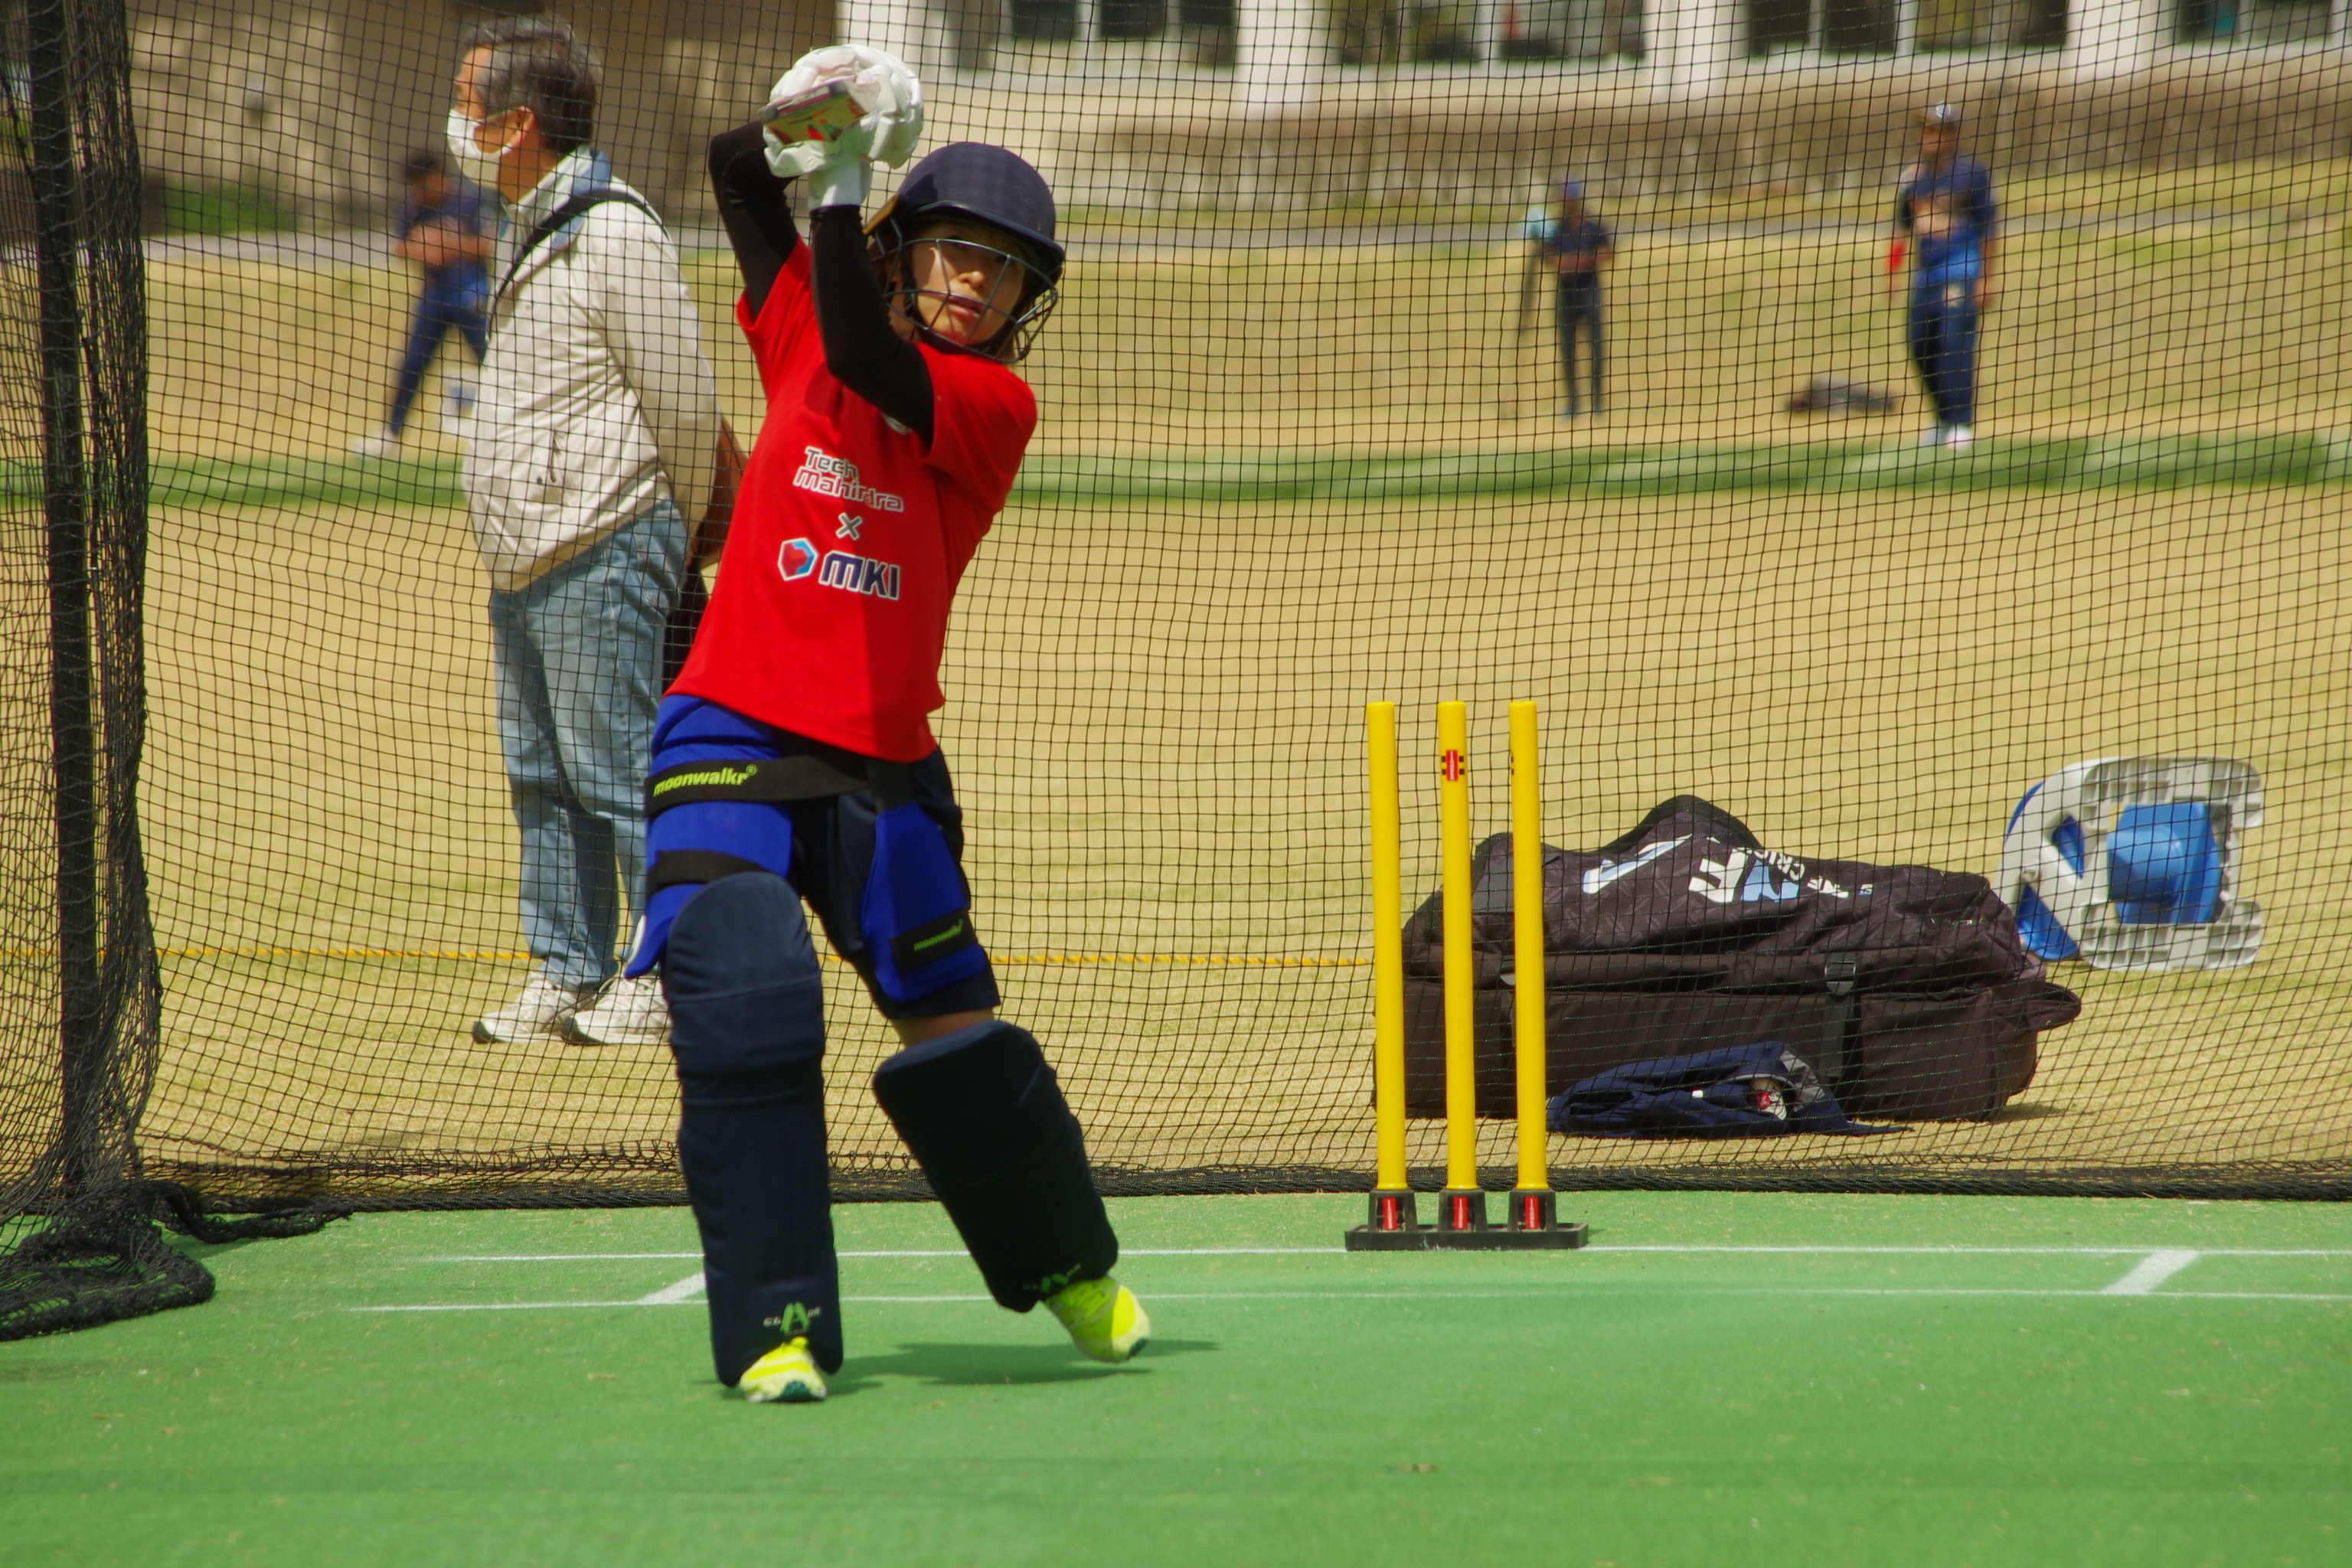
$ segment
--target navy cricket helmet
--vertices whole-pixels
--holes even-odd
[[[1035,168],[1008,148],[965,141],[940,147],[920,160],[867,227],[885,271],[885,289],[896,309],[919,322],[919,290],[899,260],[919,228],[929,223],[962,218],[982,224],[1004,235],[1013,247],[996,252],[1019,269],[1021,291],[1007,325],[982,344],[956,345],[919,325],[920,335],[948,347],[965,347],[1010,363],[1024,356],[1041,323],[1055,305],[1066,253],[1055,237],[1055,211],[1051,189]]]

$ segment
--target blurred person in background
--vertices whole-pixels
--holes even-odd
[[[397,453],[425,374],[451,331],[461,336],[478,364],[486,354],[484,315],[494,228],[488,198],[474,185],[450,176],[444,154],[430,148],[411,153],[403,169],[406,190],[392,254],[422,268],[422,285],[414,309],[406,348],[395,381],[389,412],[381,432],[353,443],[354,456],[379,459]],[[445,373],[449,413],[456,419],[469,415],[476,394],[454,369]]]
[[[562,21],[517,16],[479,26],[464,42],[446,138],[463,171],[497,194],[506,208],[488,307],[488,347],[464,464],[464,490],[489,581],[499,730],[520,841],[520,914],[535,971],[512,1001],[473,1022],[482,1044],[564,1038],[589,1045],[657,1045],[667,1040],[667,1015],[656,982],[617,978],[617,942],[642,906],[646,767],[662,678],[665,630],[689,571],[688,505],[709,524],[716,516],[723,420],[674,244],[658,218],[593,144],[601,73],[593,54]]]
[[[1897,288],[1906,241],[1916,243],[1906,325],[1909,350],[1935,417],[1920,437],[1920,446],[1962,450],[1973,442],[1977,341],[1981,314],[1994,300],[1993,274],[1998,247],[1996,204],[1989,173],[1982,163],[1959,153],[1961,116],[1953,105],[1939,103],[1921,111],[1919,161],[1904,171],[1898,187],[1887,261],[1889,297]]]
[[[1566,395],[1559,417],[1576,418],[1580,413],[1577,373],[1577,339],[1581,331],[1591,356],[1591,413],[1597,415],[1602,411],[1604,342],[1602,318],[1601,275],[1613,258],[1612,232],[1587,211],[1581,181],[1565,176],[1559,182],[1557,216],[1537,241],[1533,259],[1555,274],[1554,310]]]

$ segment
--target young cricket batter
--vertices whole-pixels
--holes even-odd
[[[842,45],[812,52],[779,85],[772,104],[801,105],[834,79],[852,83],[863,116],[845,129],[754,122],[714,139],[708,163],[743,283],[736,316],[755,354],[769,413],[742,481],[716,589],[688,658],[659,710],[648,783],[648,905],[632,974],[661,965],[681,1094],[680,1159],[702,1239],[715,1369],[753,1401],[820,1401],[844,1352],[824,1144],[822,989],[803,899],[905,1043],[875,1074],[874,1090],[961,1234],[996,1301],[1019,1312],[1044,1301],[1088,1355],[1120,1363],[1143,1347],[1150,1325],[1132,1295],[1109,1276],[1118,1247],[1087,1166],[1081,1131],[1034,1037],[993,1016],[1001,996],[969,914],[960,807],[926,715],[943,705],[938,672],[956,584],[1006,499],[1037,417],[1032,391],[1013,369],[1055,302],[1063,263],[1050,189],[1033,167],[1003,147],[957,142],[923,158],[869,228],[860,223],[871,161],[903,162],[919,128],[919,89],[903,64],[878,51]],[[802,244],[785,202],[787,178],[809,176],[810,238]]]
[[[1964,449],[1973,441],[1977,337],[1981,312],[1991,306],[1998,241],[1994,195],[1986,166],[1959,153],[1960,114],[1949,104],[1936,104],[1920,114],[1921,160],[1906,170],[1899,183],[1888,258],[1889,291],[1895,288],[1906,239],[1916,240],[1916,251],[1907,321],[1909,350],[1936,417],[1921,437],[1921,446]]]

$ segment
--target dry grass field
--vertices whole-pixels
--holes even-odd
[[[2043,1077],[2007,1118],[1848,1147],[1707,1151],[1706,1160],[2070,1167],[2313,1159],[2344,1145],[2347,836],[2336,813],[2347,719],[2336,604],[2346,563],[2332,492],[2264,489],[2074,494],[2060,510],[2022,491],[1956,498],[1653,498],[1454,509],[1275,507],[1007,514],[968,582],[941,731],[975,816],[971,868],[1013,1012],[1052,1041],[1106,1163],[1136,1166],[1360,1163],[1369,1074],[1360,704],[1376,695],[1404,703],[1407,747],[1426,752],[1434,699],[1471,700],[1479,831],[1500,826],[1502,703],[1532,695],[1547,714],[1548,837],[1598,843],[1667,793],[1704,793],[1790,850],[1990,869],[2006,812],[2022,788],[2063,762],[2110,752],[2207,750],[2255,761],[2270,784],[2270,822],[2248,837],[2246,885],[2272,918],[2263,962],[2240,975],[2126,979],[2062,971],[2088,998],[2084,1020],[2045,1037]],[[165,1162],[266,1161],[392,1174],[443,1163],[666,1165],[671,1090],[661,1054],[476,1047],[464,1025],[522,973],[499,960],[234,956],[253,948],[486,954],[512,949],[511,838],[493,745],[476,573],[458,516],[419,510],[354,518],[291,509],[165,519],[154,577],[156,726],[146,800],[163,940],[169,962],[166,1064],[145,1142]],[[884,1044],[845,972],[835,971],[837,1131],[845,1164],[887,1163],[895,1146],[860,1087]],[[1433,802],[1424,771],[1409,803],[1411,895],[1433,880]],[[1562,1165],[1660,1159],[1659,1152],[1559,1142]]]
[[[1044,405],[1038,453],[1385,452],[1481,447],[1831,440],[1916,428],[1899,308],[1884,291],[1884,215],[1874,200],[1834,208],[1753,201],[1636,209],[1609,285],[1612,410],[1603,419],[1561,427],[1547,304],[1523,318],[1520,245],[1293,244],[1226,227],[1098,227],[1077,237],[1064,303],[1028,366]],[[2210,170],[2097,184],[2048,180],[2012,193],[2000,301],[1985,330],[1982,431],[2005,437],[2352,429],[2342,377],[2343,295],[2352,272],[2347,163],[2223,177]],[[373,425],[403,333],[410,279],[392,269],[240,263],[186,254],[154,268],[158,449],[224,457],[336,456]],[[757,383],[730,316],[733,268],[722,254],[699,252],[690,267],[709,345],[739,428],[759,424]],[[1906,395],[1906,413],[1893,421],[1795,420],[1780,411],[1788,395],[1818,373],[1861,377]]]
[[[1554,1142],[1561,1170],[1905,1170],[1958,1175],[2340,1159],[2352,1129],[2346,900],[2344,539],[2333,485],[1818,493],[1706,489],[1647,495],[1015,506],[968,577],[950,647],[943,738],[974,817],[971,867],[1013,1014],[1047,1039],[1108,1167],[1363,1167],[1370,1158],[1361,702],[1397,699],[1413,756],[1427,751],[1435,699],[1472,702],[1478,831],[1501,827],[1503,702],[1532,696],[1545,712],[1549,838],[1599,843],[1669,793],[1703,793],[1787,850],[1991,870],[2005,815],[2025,787],[2069,761],[2120,752],[2211,752],[2252,760],[2267,778],[2270,821],[2246,839],[2245,887],[2271,918],[2262,962],[2237,975],[2126,979],[2063,969],[2085,1016],[2044,1038],[2042,1078],[2005,1117],[1830,1149],[1820,1139],[1734,1150]],[[462,513],[421,504],[170,505],[157,514],[150,575],[152,730],[143,803],[166,984],[165,1058],[142,1142],[160,1169],[247,1170],[255,1186],[460,1189],[579,1178],[641,1187],[667,1181],[674,1096],[662,1054],[475,1047],[466,1022],[519,982],[512,838],[492,731],[482,580]],[[1033,366],[1046,412],[1040,458],[1302,456],[1906,440],[1916,417],[1807,425],[1777,411],[1788,391],[1824,371],[1910,391],[1872,230],[1853,225],[1807,234],[1714,237],[1686,226],[1626,249],[1612,285],[1612,407],[1601,421],[1557,425],[1547,326],[1521,330],[1516,247],[1219,248],[1215,234],[1130,235],[1073,265],[1068,300]],[[2325,214],[2277,222],[2206,205],[2140,228],[2114,192],[2053,194],[2101,221],[2021,233],[1987,341],[1986,438],[2352,431],[2341,375],[2344,232]],[[373,420],[408,286],[394,272],[194,258],[157,265],[156,443],[179,458],[333,458]],[[835,968],[836,1153],[846,1170],[890,1170],[897,1147],[861,1087],[884,1039]],[[734,423],[760,420],[719,258],[693,272]],[[1433,791],[1407,800],[1409,897],[1433,880]]]

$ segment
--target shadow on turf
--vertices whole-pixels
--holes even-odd
[[[906,1379],[943,1386],[995,1386],[1058,1384],[1129,1375],[1167,1355],[1215,1351],[1215,1342],[1154,1339],[1137,1362],[1127,1366],[1109,1366],[1091,1361],[1071,1345],[1009,1346],[999,1343],[913,1343],[901,1345],[894,1354],[852,1356],[841,1373],[827,1380],[831,1393],[836,1396],[878,1386],[886,1379]]]

